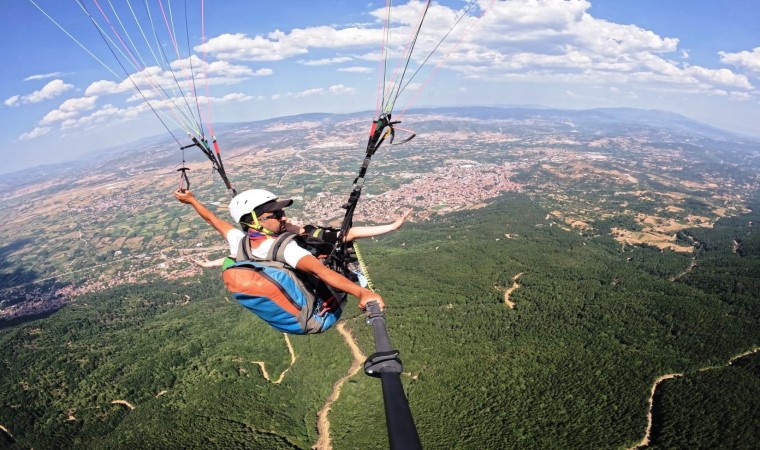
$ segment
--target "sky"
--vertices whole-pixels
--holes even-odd
[[[389,90],[397,67],[426,2],[417,0],[395,2],[346,0],[315,1],[163,0],[1,0],[5,26],[0,27],[0,49],[5,59],[0,75],[0,129],[5,138],[7,155],[0,174],[78,158],[91,152],[162,134],[182,145],[188,144],[187,133],[210,135],[215,123],[249,121],[310,112],[341,113],[376,110],[383,72]],[[534,106],[574,109],[628,107],[671,111],[716,127],[760,137],[760,0],[442,0],[432,3],[426,13],[394,112],[417,106]],[[438,48],[410,81],[409,77],[438,44]]]

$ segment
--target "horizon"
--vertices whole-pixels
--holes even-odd
[[[691,2],[680,0],[661,4],[652,0],[498,1],[476,0],[464,18],[461,32],[457,29],[400,100],[399,106],[417,108],[492,106],[571,110],[627,108],[670,112],[740,136],[760,137],[760,41],[753,18],[760,17],[760,4],[748,0]],[[333,2],[303,16],[288,13],[308,6],[296,0],[284,11],[244,2],[228,2],[205,10],[205,25],[176,35],[188,44],[171,59],[172,68],[194,63],[206,70],[206,95],[197,95],[213,104],[208,113],[215,123],[252,122],[302,114],[352,114],[373,109],[378,78],[379,45],[384,16],[382,3]],[[0,174],[69,161],[123,144],[168,133],[118,70],[114,59],[86,15],[76,7],[47,0],[9,0],[8,12],[21,19],[0,31],[1,42],[15,42],[4,49],[8,63],[0,85],[0,121],[19,158],[10,159]],[[417,64],[436,40],[462,14],[463,0],[442,0],[433,4],[420,35],[421,54],[414,57]],[[393,5],[393,35],[405,40],[424,3],[412,0]],[[144,68],[125,69],[132,77],[161,72],[158,65],[146,63]],[[50,21],[54,19],[106,65],[101,65]],[[190,17],[200,16],[199,6],[192,3]],[[446,61],[436,72],[437,57]],[[166,38],[162,45],[173,51]],[[435,73],[428,84],[423,78]],[[717,31],[707,36],[704,29]]]
[[[577,109],[569,108],[557,108],[539,105],[442,105],[438,106],[419,106],[411,108],[406,112],[413,115],[419,110],[488,108],[506,110],[535,110],[540,111],[549,110],[571,112],[622,110],[627,110],[673,114],[696,123],[734,136],[740,139],[757,139],[760,144],[760,136],[744,135],[702,122],[682,114],[666,110],[622,107],[592,108]],[[16,170],[5,171],[0,167],[0,178],[13,176],[29,171],[40,170],[80,163],[87,163],[86,159],[100,152],[107,153],[118,150],[120,147],[141,141],[161,141],[153,144],[163,145],[171,143],[171,137],[164,133],[159,133],[140,137],[133,140],[96,149],[68,159],[35,165]],[[305,115],[325,115],[350,116],[373,112],[370,109],[345,112],[306,112],[288,115],[270,117],[244,121],[232,122],[217,122],[216,126],[234,126],[242,124],[266,122],[276,120],[293,118]],[[224,144],[223,135],[219,143]]]

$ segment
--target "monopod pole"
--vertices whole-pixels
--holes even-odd
[[[370,376],[379,377],[381,381],[389,440],[391,450],[421,450],[421,444],[400,378],[403,368],[398,351],[392,348],[386,327],[385,318],[377,302],[369,302],[366,307],[370,314],[366,322],[373,326],[375,341],[376,352],[368,357],[364,364],[365,373]]]

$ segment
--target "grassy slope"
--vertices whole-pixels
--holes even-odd
[[[644,433],[649,388],[659,374],[693,370],[720,362],[760,342],[755,290],[737,296],[712,283],[698,283],[715,275],[707,260],[683,281],[674,283],[658,273],[678,273],[690,264],[691,256],[641,249],[620,253],[618,244],[606,237],[581,236],[550,227],[544,212],[523,196],[510,195],[484,210],[454,215],[432,223],[415,225],[363,247],[374,279],[389,303],[387,314],[392,341],[401,351],[405,369],[417,377],[404,377],[422,441],[426,448],[619,448],[637,442]],[[279,386],[265,381],[253,361],[266,361],[270,374],[278,375],[290,362],[282,337],[234,304],[225,303],[217,272],[191,282],[124,287],[84,298],[47,319],[14,326],[0,331],[0,422],[14,434],[18,447],[167,448],[308,448],[316,440],[315,417],[336,380],[349,369],[350,355],[337,332],[293,339],[298,361]],[[359,375],[346,384],[330,415],[335,448],[387,448],[380,386],[378,380]],[[372,353],[371,330],[357,318],[348,321],[366,354]],[[496,286],[507,287],[520,271],[520,287],[511,294],[517,308],[507,309]],[[124,398],[137,406],[132,412],[110,401]],[[757,270],[756,260],[742,258],[747,271]],[[65,421],[71,408],[77,422]],[[185,293],[194,299],[182,307]],[[351,305],[347,316],[356,317],[356,309]]]
[[[406,370],[419,374],[417,381],[409,381],[410,398],[424,444],[437,448],[617,448],[637,442],[645,432],[648,391],[656,376],[720,363],[760,341],[756,310],[749,314],[744,307],[756,297],[722,296],[707,289],[697,289],[653,273],[676,273],[689,265],[691,256],[641,249],[619,254],[619,246],[604,237],[583,237],[546,226],[545,213],[519,197],[507,198],[488,209],[449,218],[446,223],[430,224],[393,237],[374,247],[366,246],[375,279],[394,307],[389,312],[392,336],[402,355]],[[509,286],[511,277],[521,271],[520,288],[511,294],[517,309],[508,310],[493,285]],[[364,419],[362,427],[338,403],[334,417],[361,429],[383,419],[381,413]],[[365,447],[370,440],[354,433],[345,435],[337,448]],[[692,274],[692,280],[714,272],[707,261]],[[519,234],[516,240],[506,240],[504,233]]]
[[[760,354],[756,353],[750,356],[745,357],[728,366],[687,374],[683,377],[663,383],[655,398],[655,421],[650,448],[655,449],[670,449],[721,448],[744,449],[756,448],[758,436],[760,436],[760,425],[756,419],[760,414]]]

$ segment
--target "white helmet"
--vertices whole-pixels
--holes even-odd
[[[251,213],[260,206],[272,202],[271,208],[266,208],[269,210],[281,209],[292,204],[292,200],[288,199],[277,201],[277,196],[268,191],[260,189],[251,189],[243,192],[235,196],[231,201],[229,205],[230,216],[237,222],[240,222],[241,218],[247,214]]]

